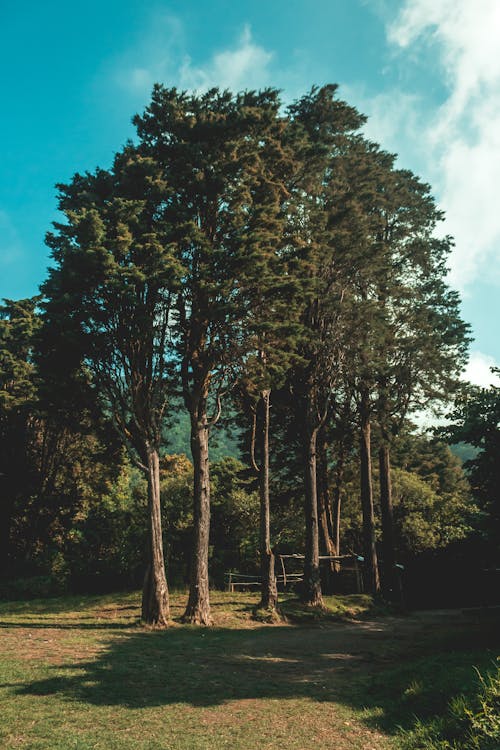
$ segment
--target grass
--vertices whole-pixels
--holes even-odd
[[[316,746],[329,750],[385,750],[402,747],[418,747],[418,734],[426,724],[434,722],[460,694],[473,692],[478,685],[474,665],[487,672],[497,654],[498,615],[444,613],[375,617],[380,612],[366,596],[326,598],[327,611],[320,616],[287,597],[281,605],[287,621],[276,624],[259,623],[252,616],[257,594],[213,592],[212,603],[215,626],[207,630],[178,624],[186,599],[185,593],[172,596],[174,624],[168,631],[149,631],[139,625],[139,597],[136,593],[94,597],[78,597],[0,604],[0,746],[5,749],[62,750],[100,748],[108,750],[202,750],[210,748],[307,750]]]

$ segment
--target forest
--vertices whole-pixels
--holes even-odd
[[[499,465],[500,392],[466,385],[461,379],[470,341],[469,325],[461,319],[459,295],[447,283],[447,261],[454,239],[439,232],[443,217],[427,185],[361,132],[366,118],[337,96],[336,85],[317,87],[286,107],[275,89],[234,93],[214,89],[198,95],[155,84],[150,104],[133,120],[138,135],[115,154],[110,168],[75,173],[70,183],[57,185],[60,216],[45,238],[53,259],[36,298],[4,301],[0,309],[0,597],[9,599],[142,588],[142,622],[162,629],[170,624],[169,589],[189,589],[182,620],[192,624],[211,625],[210,589],[223,588],[228,570],[260,579],[260,611],[278,612],[277,555],[300,555],[302,579],[297,592],[304,606],[322,609],[324,594],[335,592],[340,558],[351,554],[361,560],[363,592],[395,605],[480,604],[493,599],[500,533]],[[449,416],[443,427],[423,430],[438,414]]]

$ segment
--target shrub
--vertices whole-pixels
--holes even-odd
[[[477,692],[469,697],[461,696],[454,698],[450,703],[444,717],[435,717],[429,722],[418,721],[412,731],[405,734],[402,747],[406,750],[498,750],[500,746],[500,661],[496,662],[491,673],[483,676],[478,672]]]

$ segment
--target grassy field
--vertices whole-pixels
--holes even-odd
[[[251,618],[256,594],[213,592],[214,628],[200,629],[177,623],[187,595],[173,595],[173,626],[167,631],[146,630],[139,625],[139,594],[125,594],[0,604],[0,747],[43,750],[138,749],[200,750],[208,748],[310,750],[380,750],[403,747],[417,721],[432,722],[459,694],[473,692],[478,685],[474,665],[487,673],[498,653],[499,615],[493,611],[462,613],[439,612],[397,616],[374,610],[366,597],[356,596],[327,600],[332,612],[321,619],[303,612],[292,600],[284,603],[287,622],[266,625]]]

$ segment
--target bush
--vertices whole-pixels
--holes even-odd
[[[452,700],[445,715],[426,723],[419,721],[411,732],[405,735],[403,743],[404,750],[498,750],[500,746],[500,662],[496,662],[492,672],[484,676],[478,672],[477,693],[470,697],[460,696]]]
[[[0,600],[8,600],[6,601],[46,598],[55,596],[59,596],[67,592],[67,588],[66,581],[54,575],[39,575],[0,581]]]

